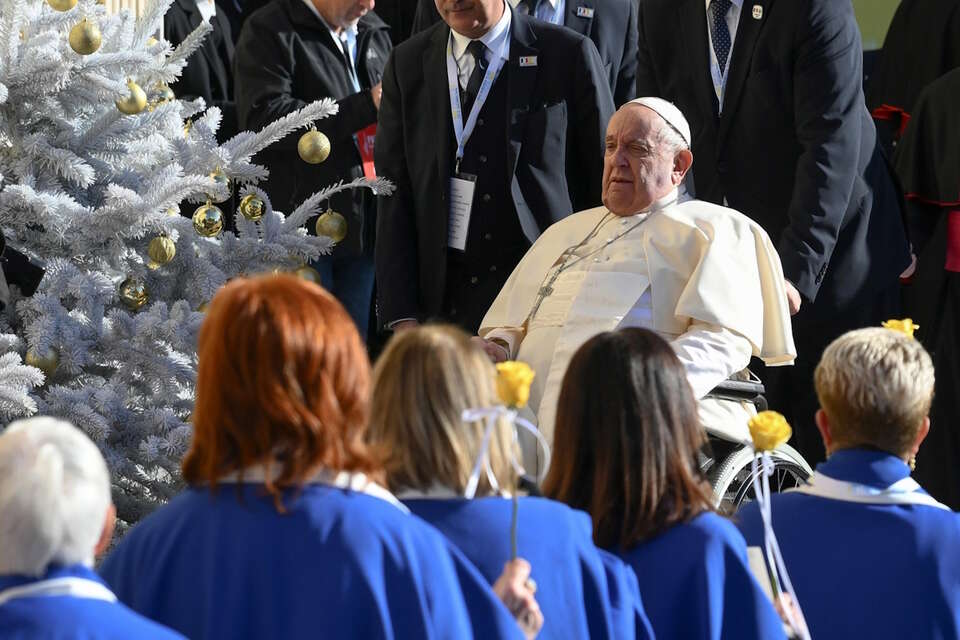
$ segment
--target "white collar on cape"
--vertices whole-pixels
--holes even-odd
[[[307,478],[304,484],[324,484],[365,494],[385,501],[405,512],[409,513],[408,509],[388,490],[371,479],[363,473],[357,472],[338,471],[322,468]],[[257,464],[246,468],[241,471],[226,474],[219,479],[219,483],[263,483],[267,477],[266,466]],[[282,466],[278,462],[272,474],[274,479],[280,475]]]

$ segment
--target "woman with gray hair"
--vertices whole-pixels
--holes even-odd
[[[776,536],[797,598],[812,636],[818,640],[849,638],[960,638],[960,517],[930,496],[910,477],[915,458],[931,426],[928,415],[934,390],[934,369],[929,354],[911,336],[886,328],[866,328],[844,334],[826,348],[815,371],[815,386],[820,406],[815,416],[828,459],[819,465],[809,485],[773,496],[771,509]],[[763,546],[763,527],[757,503],[750,503],[739,514],[739,526],[749,545]]]
[[[174,640],[182,636],[140,616],[121,604],[92,570],[94,556],[104,551],[111,540],[115,517],[106,465],[94,442],[68,422],[45,416],[11,423],[0,437],[0,636],[6,640],[46,638],[100,640],[128,638]]]

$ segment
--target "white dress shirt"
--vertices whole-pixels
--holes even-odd
[[[206,22],[210,22],[211,18],[216,15],[216,5],[214,0],[196,0],[196,5],[201,15],[202,21]]]
[[[546,22],[562,26],[564,23],[564,18],[566,6],[565,0],[541,0],[534,17]],[[515,10],[523,0],[510,0],[510,1]]]
[[[706,14],[711,76],[720,111],[722,111],[726,83],[735,45],[736,34],[743,3],[743,0],[731,0],[731,6],[726,13],[726,21],[730,34],[731,44],[726,66],[722,73],[713,47],[712,30],[713,11],[710,7],[712,0],[706,0]]]
[[[509,60],[509,49],[511,14],[511,8],[504,3],[503,14],[497,23],[482,36],[478,40],[488,48],[488,57],[496,53],[503,46],[503,60]],[[462,90],[466,88],[469,78],[473,71],[476,63],[472,55],[467,52],[467,47],[471,39],[451,29],[450,34],[450,49],[458,70],[458,79]]]

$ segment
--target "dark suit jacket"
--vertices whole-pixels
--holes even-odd
[[[375,157],[378,173],[396,182],[398,192],[379,201],[376,254],[380,320],[384,323],[408,317],[425,318],[441,312],[445,284],[449,181],[453,173],[455,147],[446,71],[447,24],[441,23],[410,38],[396,48],[385,69]],[[524,231],[531,241],[550,224],[574,212],[600,203],[604,129],[614,109],[596,49],[590,40],[571,31],[513,13],[509,60],[503,71],[508,73],[507,157],[499,159]],[[537,66],[520,66],[520,57],[536,58]]]
[[[591,39],[599,51],[616,107],[636,97],[637,43],[637,6],[635,0],[566,0],[565,12],[563,25]],[[414,0],[418,2],[413,24],[413,34],[426,29],[441,21],[434,0]],[[592,16],[578,15],[592,12]]]
[[[214,30],[204,41],[197,52],[189,59],[180,77],[171,87],[179,99],[202,97],[208,106],[219,106],[223,116],[217,137],[222,143],[238,132],[236,108],[234,102],[232,68],[234,50],[229,21],[218,3],[216,14],[211,20]],[[200,25],[202,18],[194,0],[175,0],[164,18],[164,38],[176,46]]]
[[[357,70],[361,91],[356,93],[341,53],[329,30],[301,0],[274,0],[246,20],[237,47],[236,59],[237,101],[241,126],[256,130],[316,100],[332,98],[338,101],[338,114],[316,122],[317,128],[329,138],[332,150],[327,160],[317,165],[307,164],[298,157],[296,146],[303,131],[297,131],[265,150],[258,158],[267,164],[271,173],[265,187],[277,209],[289,213],[310,195],[340,180],[350,180],[363,175],[362,160],[353,135],[376,122],[377,112],[369,89],[380,81],[386,61],[392,47],[386,25],[371,11],[358,22],[357,51]],[[335,249],[335,256],[372,254],[376,205],[374,196],[365,188],[340,193],[332,198],[331,206],[348,219],[348,235]],[[306,227],[313,233],[313,223]]]
[[[875,127],[865,107],[862,89],[860,36],[849,0],[752,0],[743,6],[730,62],[722,116],[718,117],[710,70],[704,0],[642,0],[639,9],[639,44],[638,93],[671,99],[684,113],[692,128],[694,161],[692,166],[696,197],[718,203],[723,201],[759,222],[777,243],[784,273],[807,301],[817,300],[815,317],[824,318],[859,302],[879,289],[895,285],[897,276],[910,263],[899,201],[888,167],[877,146]]]

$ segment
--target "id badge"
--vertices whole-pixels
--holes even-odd
[[[448,247],[461,251],[465,251],[476,183],[476,176],[457,172],[450,180],[450,206],[448,226]]]

